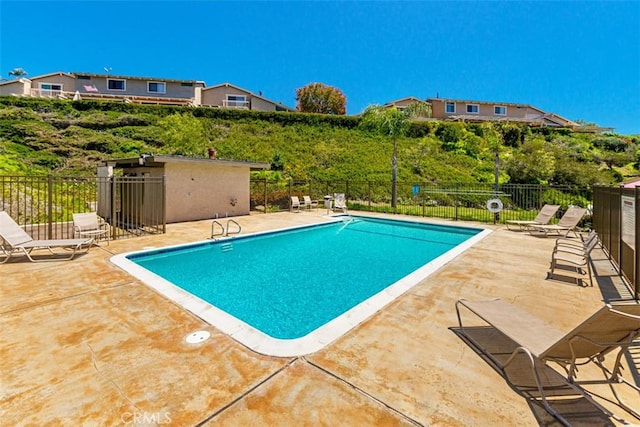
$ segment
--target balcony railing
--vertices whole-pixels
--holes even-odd
[[[223,100],[223,107],[226,108],[249,109],[250,104],[249,101],[229,100]]]
[[[43,89],[30,89],[30,95],[34,97],[57,98],[64,98],[69,97],[69,98],[73,97],[74,93],[70,92],[66,92],[61,90]]]
[[[146,104],[188,105],[195,105],[195,100],[192,98],[180,98],[164,97],[148,96],[125,94],[107,94],[96,92],[74,92],[57,90],[43,89],[31,89],[30,94],[33,97],[55,98],[79,100],[99,100],[116,101],[137,103]]]

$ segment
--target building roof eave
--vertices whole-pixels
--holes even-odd
[[[116,168],[150,166],[160,166],[169,163],[185,163],[220,166],[221,167],[247,167],[253,170],[261,170],[270,169],[270,164],[265,162],[256,162],[235,160],[200,158],[184,156],[154,155],[143,155],[137,157],[105,160],[105,164]]]

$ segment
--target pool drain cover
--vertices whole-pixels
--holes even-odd
[[[192,333],[186,337],[186,342],[190,344],[195,344],[204,341],[210,337],[210,332],[206,331],[198,331]]]

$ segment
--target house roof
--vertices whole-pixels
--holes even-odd
[[[73,72],[68,75],[75,76],[84,76],[106,78],[112,78],[134,80],[156,81],[163,82],[190,83],[196,84],[200,83],[204,86],[205,83],[202,81],[193,80],[175,79],[161,78],[155,77],[135,76],[131,76],[108,74],[103,74],[80,72]]]
[[[552,119],[556,119],[562,121],[571,126],[581,126],[577,123],[573,121],[554,113],[546,113],[543,118]]]
[[[30,82],[30,80],[26,78],[17,78],[19,79],[6,80],[0,81],[0,85],[7,85],[11,84],[20,83],[24,84]]]
[[[638,177],[629,181],[624,182],[620,185],[624,188],[634,188],[638,186],[640,186],[640,177]]]
[[[191,163],[195,164],[223,166],[238,167],[248,167],[252,170],[264,170],[270,168],[270,164],[263,162],[255,162],[236,160],[217,159],[213,160],[205,157],[199,158],[197,157],[144,154],[138,157],[104,160],[105,165],[112,166],[116,168],[137,167],[141,166],[152,167],[159,167],[166,163]]]
[[[383,105],[384,106],[389,106],[394,105],[401,102],[405,101],[418,102],[427,102],[425,101],[412,96],[408,96],[410,97],[407,97],[388,102]]]
[[[263,95],[256,94],[251,91],[230,83],[222,83],[216,85],[205,87],[201,90],[204,91],[209,90],[221,87],[229,87],[249,94],[253,97],[258,98],[265,101],[281,107],[282,108],[288,111],[296,111],[296,110],[283,104],[269,99],[262,96]]]
[[[31,80],[39,79],[54,76],[60,76],[64,75],[72,78],[76,77],[71,73],[66,72],[62,72],[58,71],[60,72],[54,72],[36,76],[29,78]]]

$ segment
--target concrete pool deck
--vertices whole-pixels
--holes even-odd
[[[0,266],[0,425],[370,425],[561,425],[532,398],[528,367],[516,363],[504,378],[456,334],[457,322],[454,305],[456,299],[502,298],[567,331],[597,310],[607,300],[630,296],[607,261],[596,255],[594,287],[581,287],[570,281],[546,279],[554,238],[540,238],[491,226],[495,231],[348,333],[312,355],[284,358],[265,356],[253,352],[160,295],[109,262],[113,254],[207,239],[211,220],[167,225],[167,234],[113,241],[73,260],[47,263],[26,263],[21,257]],[[581,399],[568,400],[557,409],[575,425],[607,425],[640,424],[638,420],[616,405],[608,386],[586,386],[605,411]],[[259,214],[233,218],[242,225],[242,234],[326,221],[322,208],[314,212]],[[630,406],[640,411],[640,396],[628,387],[616,387]],[[197,344],[186,344],[185,337],[200,329],[212,333],[209,339]],[[603,374],[593,367],[581,367],[578,378],[601,378]],[[630,357],[623,375],[631,379],[637,368]],[[408,218],[419,221],[466,225],[475,224]],[[319,271],[311,282],[321,285],[322,275]]]

